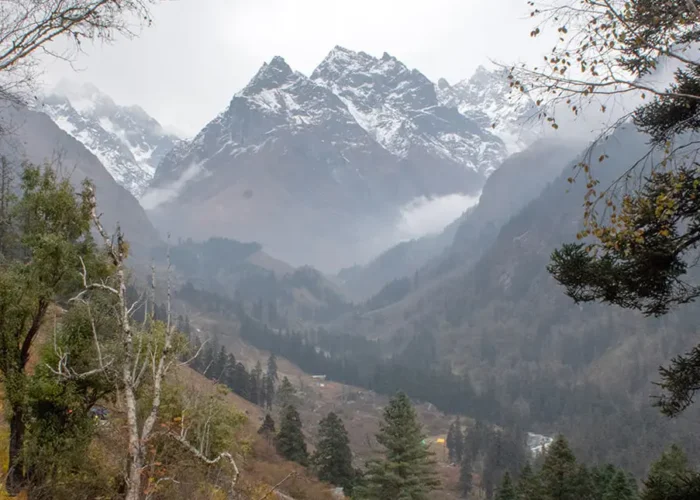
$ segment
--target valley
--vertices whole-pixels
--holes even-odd
[[[690,500],[700,492],[700,346],[697,340],[700,246],[700,96],[700,0],[561,3],[549,9],[534,0],[516,23],[509,0],[464,10],[448,4],[388,11],[378,4],[332,13],[303,0],[293,13],[280,4],[265,16],[253,5],[163,5],[158,1],[0,2],[0,398],[0,498],[43,500],[326,500]],[[457,35],[471,41],[458,48],[446,42]],[[84,76],[72,63],[91,62]]]

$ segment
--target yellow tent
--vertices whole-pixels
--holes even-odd
[[[443,444],[446,442],[444,438],[438,438],[436,441],[436,443]]]

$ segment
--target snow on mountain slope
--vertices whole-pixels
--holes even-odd
[[[160,164],[151,185],[141,200],[152,219],[174,234],[199,238],[221,236],[260,242],[273,253],[292,263],[334,266],[341,252],[344,260],[363,252],[376,252],[364,228],[390,216],[389,211],[419,195],[425,187],[412,174],[413,165],[405,163],[380,146],[356,121],[343,102],[328,89],[291,68],[280,56],[262,66],[246,87],[234,95],[227,109],[205,126],[195,138],[173,149]]]
[[[384,147],[397,156],[410,159],[416,153],[456,163],[481,174],[495,169],[506,156],[507,151],[502,141],[479,123],[440,103],[433,83],[418,70],[410,70],[400,61],[386,53],[379,59],[362,52],[356,52],[336,46],[310,76],[312,80],[329,88],[342,99],[359,124],[364,128]]]
[[[179,140],[174,136],[165,132],[159,123],[138,106],[119,106],[108,96],[89,84],[80,85],[63,80],[38,106],[38,110],[48,114],[57,125],[84,145],[98,158],[117,182],[137,197],[141,196],[154,176],[157,165]]]
[[[537,113],[537,107],[530,97],[511,91],[507,70],[497,70],[491,71],[480,65],[473,76],[452,86],[444,79],[440,79],[435,87],[438,99],[442,105],[458,109],[460,113],[474,121],[482,127],[490,130],[506,143],[508,155],[522,151],[539,137],[537,120],[527,121]]]

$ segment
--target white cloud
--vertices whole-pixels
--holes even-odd
[[[164,203],[175,198],[179,194],[189,181],[207,174],[203,169],[201,163],[194,163],[184,170],[181,176],[177,179],[167,184],[163,187],[150,189],[141,197],[139,201],[142,207],[147,210],[152,210]]]
[[[457,194],[451,194],[446,196],[430,198],[422,197],[417,198],[402,208],[400,220],[397,227],[399,241],[437,233],[441,231],[468,209],[478,203],[480,194],[476,196]]]

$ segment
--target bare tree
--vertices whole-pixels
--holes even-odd
[[[112,41],[116,35],[134,36],[139,26],[151,24],[149,6],[156,0],[0,0],[0,99],[22,100],[31,89],[37,73],[37,55],[42,53],[70,60],[79,52],[84,41],[91,40]],[[70,42],[69,48],[59,51],[50,43],[63,38]]]
[[[138,500],[141,495],[141,479],[147,447],[160,409],[163,382],[165,375],[176,359],[173,349],[173,342],[176,331],[171,322],[171,296],[169,272],[167,286],[167,317],[164,332],[159,336],[152,326],[137,332],[131,315],[139,303],[129,304],[127,298],[127,271],[125,263],[128,252],[128,246],[119,227],[115,236],[111,237],[104,228],[96,211],[96,202],[92,188],[91,206],[92,220],[105,245],[114,272],[112,281],[90,282],[84,266],[82,275],[83,281],[83,290],[72,300],[87,300],[91,291],[99,291],[107,293],[115,299],[116,305],[114,310],[119,328],[118,341],[121,345],[121,365],[117,370],[120,390],[123,392],[126,409],[128,436],[128,460],[126,500]],[[139,419],[137,412],[137,392],[142,385],[147,369],[151,378],[147,391],[150,402],[150,408],[144,419]],[[104,360],[100,359],[101,369],[106,369]]]
[[[119,228],[113,238],[106,232],[97,213],[93,187],[87,182],[92,220],[104,244],[113,272],[108,280],[91,281],[85,266],[82,270],[82,290],[71,300],[86,305],[90,315],[90,301],[96,292],[111,297],[115,305],[112,310],[117,328],[115,346],[108,355],[93,323],[93,334],[97,356],[97,367],[84,373],[78,373],[71,369],[66,355],[57,350],[58,362],[57,367],[50,367],[54,374],[65,379],[74,379],[102,373],[114,380],[124,400],[128,434],[127,487],[126,500],[138,500],[142,494],[142,475],[147,466],[146,457],[149,443],[157,434],[154,429],[158,419],[163,393],[164,379],[171,368],[178,360],[175,344],[177,332],[172,318],[170,268],[169,252],[166,286],[166,317],[164,322],[154,321],[148,314],[148,296],[129,304],[127,297],[127,270],[125,262],[128,254],[128,246]],[[231,481],[231,489],[235,486],[239,472],[233,457],[230,453],[224,452],[213,458],[209,458],[209,428],[197,429],[198,441],[193,444],[187,439],[191,428],[183,412],[180,432],[169,432],[170,437],[176,440],[197,458],[210,466],[224,460],[232,465],[234,472]],[[134,322],[133,313],[142,306],[146,309],[145,320],[140,323]],[[137,411],[137,393],[148,411],[142,418]],[[151,283],[151,297],[155,296],[155,271]]]

